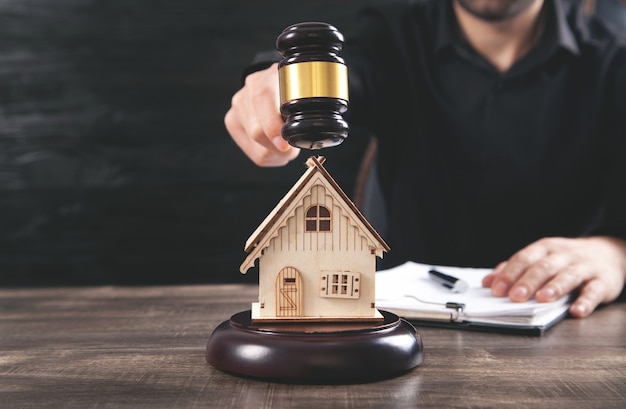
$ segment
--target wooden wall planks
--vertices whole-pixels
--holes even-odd
[[[245,239],[301,174],[306,153],[295,163],[283,169],[256,169],[232,143],[223,126],[223,117],[230,104],[230,97],[240,85],[240,72],[258,50],[272,48],[276,37],[286,25],[305,20],[323,20],[347,29],[357,8],[376,0],[320,0],[315,2],[232,0],[191,0],[165,1],[143,0],[10,0],[0,3],[0,285],[36,285],[117,283],[124,284],[243,281],[236,269],[242,259]],[[356,130],[343,146],[322,152],[329,157],[327,168],[350,194],[366,140],[365,134]],[[244,280],[256,281],[256,274],[249,274]]]

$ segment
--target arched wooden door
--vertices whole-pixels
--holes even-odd
[[[276,280],[276,317],[302,317],[302,307],[303,293],[301,276],[298,270],[292,267],[284,267],[278,274]]]

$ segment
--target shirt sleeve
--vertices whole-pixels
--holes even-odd
[[[253,59],[249,65],[245,67],[241,75],[241,85],[243,86],[245,83],[245,78],[250,74],[254,72],[262,70],[268,68],[273,64],[279,62],[281,59],[281,57],[277,50],[267,50],[256,53]]]

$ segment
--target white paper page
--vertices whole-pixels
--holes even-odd
[[[463,315],[467,319],[483,317],[506,316],[529,316],[553,309],[561,309],[568,301],[568,297],[549,303],[540,303],[533,299],[527,302],[521,303],[512,302],[508,297],[495,297],[491,295],[491,290],[482,286],[482,278],[492,270],[426,265],[412,262],[408,262],[404,264],[388,270],[380,271],[376,274],[376,306],[382,308],[426,311],[430,310],[439,311],[446,308],[440,304],[453,302],[465,304]],[[432,268],[468,282],[469,289],[462,293],[454,293],[442,285],[429,278],[428,271]],[[440,305],[428,304],[435,303]]]

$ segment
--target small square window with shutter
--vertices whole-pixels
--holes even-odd
[[[322,271],[320,278],[320,297],[337,298],[358,299],[360,296],[360,286],[361,282],[360,277],[360,273],[356,272],[342,272]]]

